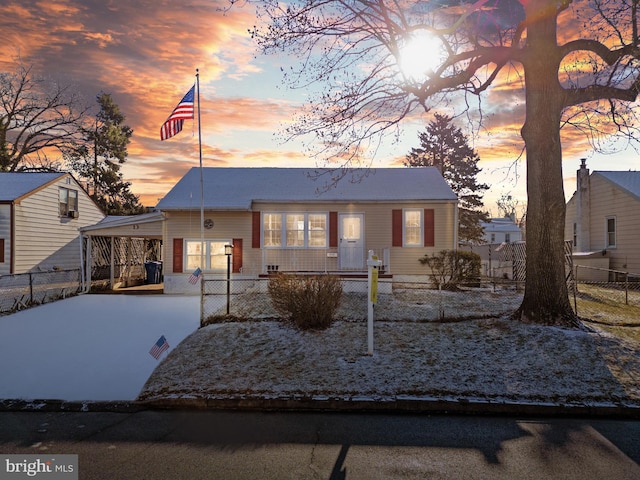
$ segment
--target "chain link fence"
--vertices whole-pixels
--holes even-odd
[[[582,265],[575,265],[575,280],[570,287],[574,309],[578,316],[602,323],[613,325],[623,325],[640,326],[640,274],[636,274],[627,272],[586,266]]]
[[[514,282],[504,281],[497,283],[481,283],[474,286],[460,286],[459,291],[449,291],[434,289],[429,282],[400,282],[382,278],[378,282],[378,296],[375,308],[375,319],[383,321],[410,321],[421,322],[445,320],[461,320],[469,318],[494,317],[515,311],[522,301],[522,291],[517,289]],[[228,281],[220,278],[203,278],[201,284],[201,325],[223,321],[232,318],[262,320],[278,318],[278,314],[272,306],[268,291],[269,278],[232,278]],[[366,278],[344,278],[342,282],[342,298],[337,318],[348,321],[359,321],[367,319],[368,284]]]
[[[6,314],[27,308],[33,305],[37,305],[78,294],[82,288],[81,272],[78,268],[71,270],[58,270],[43,272],[35,272],[0,276],[0,314]]]

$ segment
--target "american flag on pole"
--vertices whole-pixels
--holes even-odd
[[[190,276],[188,280],[189,283],[195,285],[198,281],[202,275],[202,270],[198,267]]]
[[[162,141],[170,138],[178,133],[182,130],[184,121],[186,119],[194,119],[194,102],[195,84],[182,99],[178,105],[164,123],[161,128],[160,135]]]
[[[169,345],[164,335],[162,335],[159,339],[153,346],[149,352],[157,361],[164,351],[168,350]]]

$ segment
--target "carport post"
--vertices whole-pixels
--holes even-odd
[[[115,256],[114,245],[115,239],[114,241],[114,236],[111,236],[110,239],[110,289],[114,290],[115,278]]]

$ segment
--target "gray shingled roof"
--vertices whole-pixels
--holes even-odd
[[[351,182],[348,176],[339,181],[336,187],[323,192],[325,178],[315,181],[308,176],[314,169],[302,168],[203,168],[204,205],[207,209],[230,210],[250,210],[253,202],[259,201],[279,203],[294,202],[382,202],[432,201],[436,200],[455,201],[457,197],[434,166],[423,168],[384,168],[372,170],[369,175],[358,182]],[[167,194],[156,206],[160,210],[200,209],[200,171],[197,167],[191,169]]]
[[[32,172],[8,172],[4,173],[0,173],[0,201],[5,202],[13,201],[66,174],[64,173]]]
[[[601,175],[606,179],[640,199],[640,172],[636,171],[595,171],[592,173]]]

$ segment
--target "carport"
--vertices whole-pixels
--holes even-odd
[[[130,216],[110,216],[95,225],[87,226],[80,229],[81,238],[83,291],[87,292],[93,287],[101,286],[112,289],[135,286],[147,283],[161,284],[162,278],[160,272],[154,279],[148,278],[147,271],[161,269],[163,256],[162,244],[164,215],[159,211]]]

